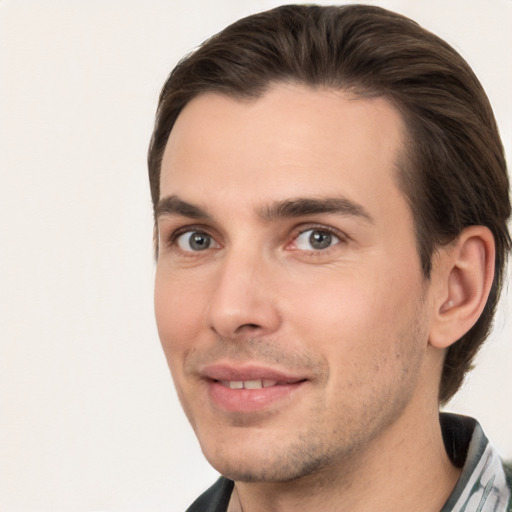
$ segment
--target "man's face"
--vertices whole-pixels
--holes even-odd
[[[428,288],[422,277],[409,207],[395,180],[404,127],[400,116],[385,99],[361,99],[345,92],[277,84],[257,100],[239,100],[211,93],[196,97],[181,113],[171,133],[163,159],[160,203],[158,209],[159,250],[155,295],[157,325],[181,403],[209,462],[221,473],[236,480],[282,481],[303,476],[373,448],[409,417],[424,392],[429,327]]]

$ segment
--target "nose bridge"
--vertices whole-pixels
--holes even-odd
[[[219,265],[217,280],[207,311],[207,321],[212,329],[224,338],[231,338],[237,336],[243,331],[251,331],[252,335],[272,332],[279,325],[279,315],[272,297],[272,264],[265,256],[262,249],[257,246],[241,241],[227,250]]]

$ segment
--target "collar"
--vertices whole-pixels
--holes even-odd
[[[440,512],[506,512],[511,496],[511,491],[507,484],[506,477],[502,462],[495,448],[487,438],[478,422],[472,418],[445,413],[441,413],[440,419],[446,451],[455,465],[462,468],[462,473],[450,497]]]

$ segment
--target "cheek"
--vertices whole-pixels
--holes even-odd
[[[340,414],[349,421],[371,424],[376,410],[384,404],[398,404],[406,401],[415,388],[415,383],[420,373],[424,353],[426,325],[419,317],[418,288],[403,286],[390,290],[380,285],[363,287],[358,279],[358,286],[350,286],[346,281],[343,293],[336,287],[329,289],[329,293],[313,303],[309,313],[299,327],[312,350],[320,354],[328,361],[329,377],[322,403],[325,413],[337,418]]]
[[[399,275],[393,275],[390,271],[374,272],[368,271],[363,275],[356,274],[335,276],[308,287],[309,291],[296,289],[289,295],[295,299],[288,306],[289,312],[296,320],[297,332],[302,334],[302,338],[311,344],[311,348],[320,352],[327,358],[332,361],[334,366],[349,374],[355,373],[365,366],[367,371],[373,370],[384,362],[395,358],[395,353],[401,351],[406,338],[413,335],[411,329],[415,330],[421,286],[415,267],[402,269]]]
[[[191,340],[195,339],[203,326],[203,306],[199,289],[189,284],[194,281],[180,279],[157,267],[154,296],[155,314],[157,326],[161,343],[170,366],[183,358],[183,354],[191,346]]]
[[[343,338],[359,335],[370,329],[373,324],[378,322],[377,318],[385,314],[389,310],[385,293],[376,283],[369,283],[357,276],[342,275],[341,271],[339,275],[333,274],[324,279],[320,279],[301,288],[291,283],[286,287],[289,292],[287,299],[287,316],[301,323],[301,328],[312,333],[317,332],[328,333],[330,339],[337,334]],[[326,338],[319,337],[319,342]]]

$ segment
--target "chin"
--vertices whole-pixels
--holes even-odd
[[[344,456],[337,454],[328,453],[325,446],[312,441],[315,437],[306,436],[307,442],[299,440],[292,442],[284,443],[282,438],[277,442],[249,442],[245,447],[236,442],[230,445],[217,443],[211,451],[203,446],[203,452],[209,463],[221,474],[230,480],[242,482],[281,483],[293,481],[320,472]]]

